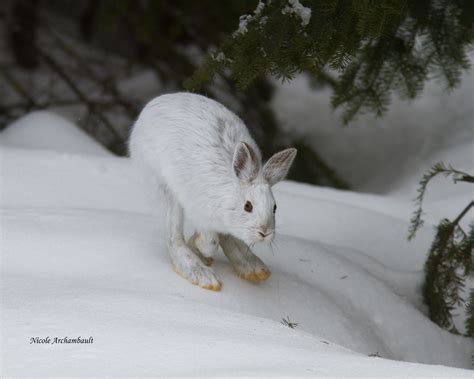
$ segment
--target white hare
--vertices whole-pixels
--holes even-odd
[[[260,151],[241,119],[218,102],[200,95],[188,93],[177,93],[159,96],[146,105],[135,124],[130,137],[129,148],[131,157],[149,170],[164,188],[168,202],[167,226],[168,230],[167,245],[175,271],[192,283],[208,289],[220,290],[221,283],[210,266],[214,254],[220,246],[240,277],[253,281],[266,280],[270,275],[270,271],[260,259],[252,253],[247,245],[259,241],[271,241],[274,237],[276,204],[270,187],[285,177],[296,155],[296,149],[290,148],[275,154],[262,168]],[[186,244],[183,229],[185,215],[197,230]]]

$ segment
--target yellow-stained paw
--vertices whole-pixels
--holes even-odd
[[[242,278],[243,279],[254,282],[259,282],[268,279],[271,275],[271,271],[267,268],[262,268],[257,271],[245,272],[247,273],[241,273],[237,272],[238,276]]]
[[[196,284],[205,289],[215,291],[217,292],[221,290],[222,286],[222,284],[220,283],[217,285],[202,285]]]
[[[222,283],[216,279],[215,278],[210,280],[202,281],[198,280],[197,277],[188,277],[184,275],[177,269],[175,265],[172,265],[173,271],[174,271],[181,277],[185,279],[189,282],[194,285],[196,285],[204,289],[215,291],[220,291],[222,287]]]

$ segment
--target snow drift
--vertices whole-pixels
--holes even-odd
[[[222,255],[214,263],[224,285],[221,292],[214,293],[189,284],[171,270],[164,243],[164,208],[159,196],[126,158],[119,158],[100,151],[94,142],[83,136],[76,139],[77,130],[67,126],[61,130],[65,139],[55,140],[56,133],[43,128],[37,144],[30,132],[55,115],[31,115],[25,128],[11,127],[1,134],[2,192],[2,376],[139,376],[154,375],[218,376],[227,375],[303,376],[418,376],[471,377],[473,372],[444,366],[469,368],[473,342],[440,329],[427,318],[419,294],[426,251],[433,233],[426,227],[412,244],[405,241],[410,203],[386,197],[351,193],[286,182],[276,186],[275,195],[279,207],[276,248],[257,246],[254,251],[273,269],[271,279],[258,285],[238,279]],[[30,344],[31,337],[93,338],[94,344]],[[280,323],[287,317],[298,325],[293,330]],[[73,145],[65,143],[69,132]],[[54,141],[46,146],[44,140]]]

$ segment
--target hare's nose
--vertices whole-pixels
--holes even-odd
[[[270,234],[271,234],[271,230],[269,233],[268,231],[268,227],[267,225],[264,225],[260,226],[260,227],[258,232],[260,236],[264,238]]]

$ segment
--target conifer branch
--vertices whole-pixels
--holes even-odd
[[[459,333],[453,321],[452,311],[464,302],[461,294],[465,284],[465,278],[471,275],[474,265],[474,223],[471,223],[469,233],[465,233],[459,223],[474,206],[474,199],[463,209],[453,221],[444,218],[436,228],[436,233],[428,254],[428,258],[425,264],[425,278],[422,289],[424,303],[428,306],[429,315],[431,320],[454,333]],[[472,176],[440,162],[433,166],[429,172],[423,176],[418,189],[418,195],[415,200],[417,208],[411,221],[409,240],[413,237],[423,223],[422,216],[422,204],[426,189],[430,181],[439,174],[446,176],[452,176],[454,183],[461,181],[470,182]],[[472,305],[466,308],[467,319],[466,324],[467,333],[470,333],[468,325],[469,320],[473,321]]]
[[[261,0],[254,11],[242,16],[238,29],[222,42],[218,49],[226,59],[217,61],[210,55],[186,83],[188,89],[197,89],[212,81],[217,73],[228,72],[237,84],[237,88],[245,90],[257,79],[267,75],[283,80],[289,80],[302,71],[316,77],[328,67],[339,74],[333,86],[332,108],[343,107],[342,120],[346,124],[368,109],[380,116],[387,110],[393,91],[397,91],[402,96],[413,100],[423,89],[424,82],[433,74],[443,79],[449,89],[458,85],[463,71],[469,68],[468,52],[474,40],[474,27],[470,7],[465,3],[443,0],[425,3],[423,12],[417,11],[416,1],[396,1],[367,3],[354,1],[348,2],[333,1],[305,0],[303,6],[310,17],[302,23],[301,15],[287,13],[288,1],[281,0],[267,1]]]
[[[467,316],[465,321],[465,325],[466,331],[465,335],[469,337],[474,337],[474,288],[470,290],[469,299],[470,300],[466,303],[465,308]]]
[[[469,182],[473,177],[466,173],[455,169],[451,166],[447,166],[442,162],[438,162],[432,167],[428,173],[424,174],[420,182],[417,190],[418,194],[414,200],[415,204],[417,208],[414,213],[410,221],[408,240],[410,240],[414,237],[416,233],[424,224],[422,207],[425,194],[428,185],[433,178],[442,173],[445,177],[452,176],[454,182],[462,181]]]

